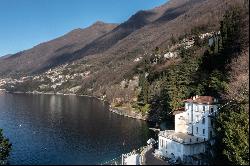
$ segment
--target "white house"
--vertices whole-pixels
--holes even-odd
[[[143,57],[139,57],[135,59],[134,58],[134,62],[139,62],[142,58]]]
[[[164,58],[169,59],[173,58],[177,58],[178,54],[177,52],[166,52],[168,53],[164,54]]]
[[[199,35],[200,40],[201,39],[205,39],[203,38],[208,37],[214,36],[213,35],[214,32],[210,32],[212,33],[206,33]]]
[[[213,119],[212,117],[216,115],[218,104],[217,106],[218,101],[214,98],[210,96],[195,96],[190,99],[184,100],[185,104],[185,107],[175,111],[174,113],[175,117],[175,130],[171,130],[161,131],[158,136],[158,150],[155,152],[165,157],[170,158],[178,159],[179,158],[182,160],[187,156],[197,155],[206,151],[206,143],[214,137]]]

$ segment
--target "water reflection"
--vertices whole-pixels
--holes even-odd
[[[0,94],[0,128],[4,128],[4,132],[10,139],[13,144],[13,149],[11,157],[11,164],[97,164],[119,156],[123,152],[128,152],[145,144],[149,134],[146,122],[125,118],[107,111],[108,106],[101,102],[93,98],[70,96],[40,95],[24,95]]]

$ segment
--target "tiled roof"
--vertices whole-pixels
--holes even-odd
[[[173,115],[179,114],[183,112],[185,112],[185,107],[183,107],[176,109],[173,113]]]
[[[184,100],[184,102],[189,102],[201,104],[214,104],[216,102],[214,97],[210,96],[198,96],[195,98],[196,97]]]

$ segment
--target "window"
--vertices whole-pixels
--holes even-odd
[[[198,127],[196,127],[196,133],[198,133]]]
[[[212,119],[211,120],[211,127],[213,127],[213,123],[214,123]]]
[[[203,129],[203,135],[205,135],[205,129]]]
[[[193,110],[196,112],[198,112],[198,106],[194,105]]]
[[[205,106],[203,106],[203,113],[205,113]]]
[[[165,147],[167,150],[167,140],[165,143]]]
[[[196,141],[198,142],[199,139],[197,137]]]
[[[199,120],[199,116],[197,114],[196,116],[196,122],[200,121]]]
[[[160,139],[160,147],[163,147],[163,139]]]
[[[213,107],[212,109],[211,107],[211,113],[215,112],[214,111]]]
[[[202,124],[205,124],[205,117],[203,117],[202,122]]]

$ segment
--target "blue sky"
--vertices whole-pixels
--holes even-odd
[[[32,47],[38,44],[58,37],[76,28],[85,28],[98,20],[110,23],[120,23],[125,21],[132,15],[139,10],[146,10],[160,5],[166,2],[168,0],[0,0],[0,56],[24,50]]]

